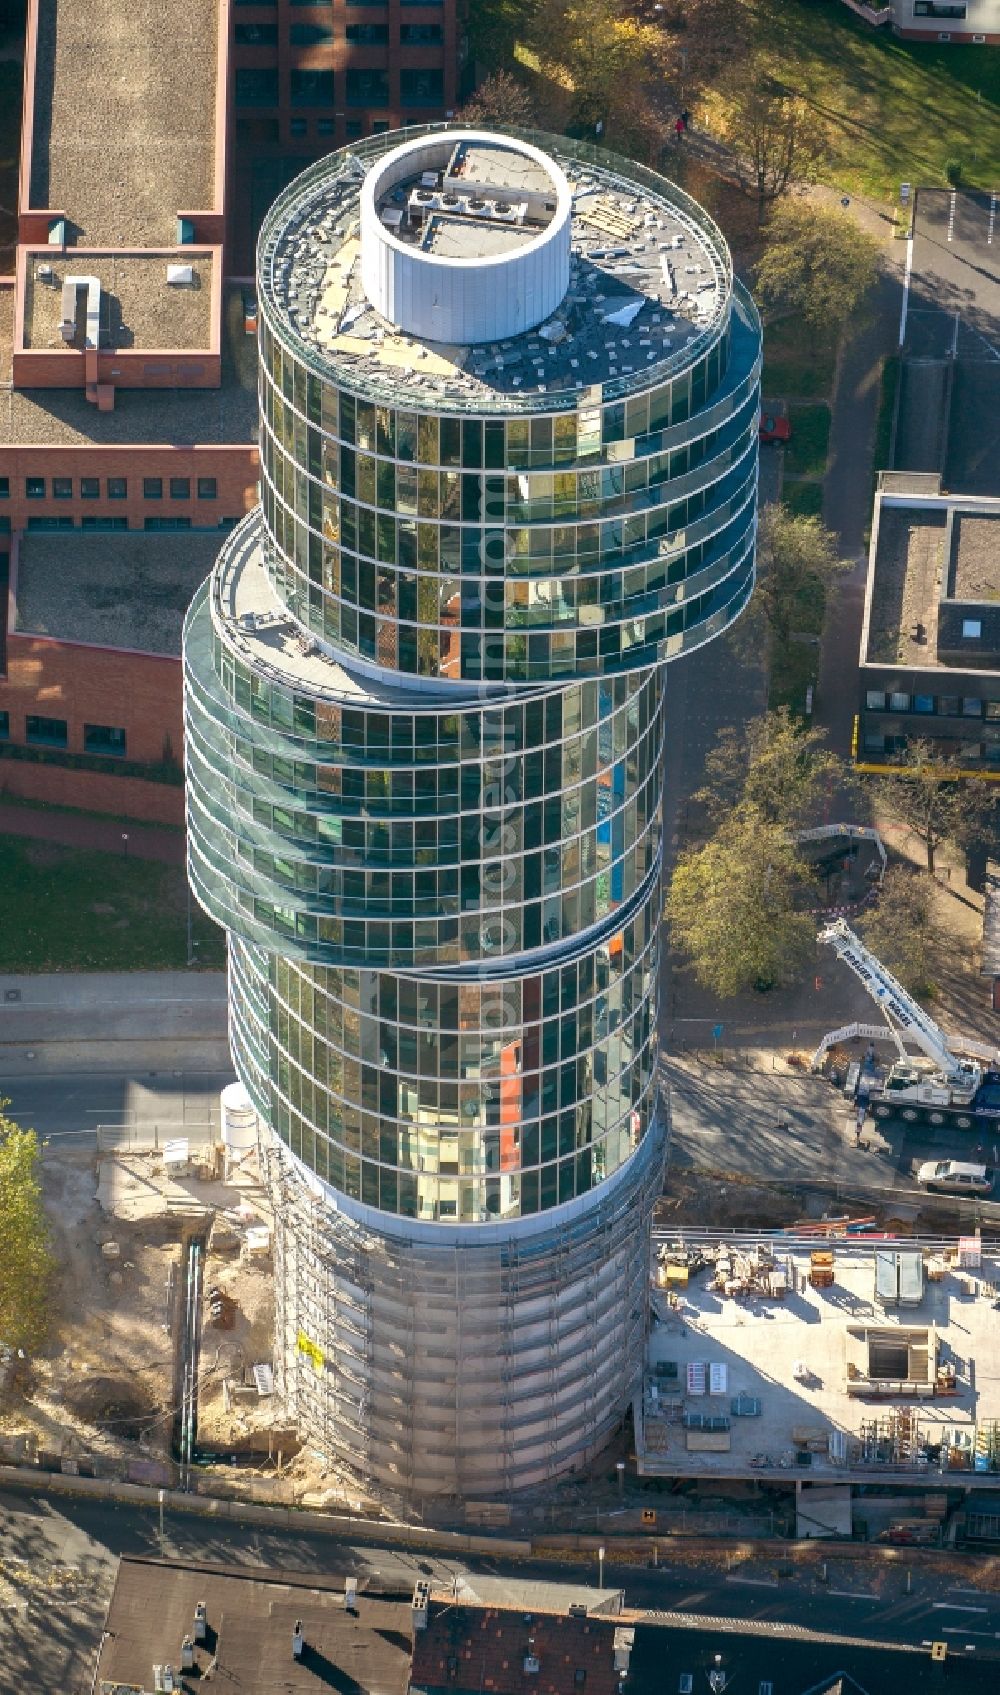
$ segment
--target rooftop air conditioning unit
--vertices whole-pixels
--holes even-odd
[[[526,1674],[533,1674],[539,1672],[540,1667],[538,1658],[532,1654],[524,1656],[523,1669]]]

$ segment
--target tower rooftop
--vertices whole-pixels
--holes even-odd
[[[689,364],[698,346],[714,339],[730,308],[731,266],[725,243],[710,219],[687,197],[636,165],[596,163],[565,141],[549,155],[517,141],[442,130],[392,151],[399,168],[342,152],[305,171],[277,202],[264,226],[259,247],[263,314],[296,340],[308,364],[350,391],[390,404],[491,413],[573,408],[598,384],[605,400],[645,389]],[[458,342],[407,328],[405,308],[389,317],[374,303],[365,246],[365,194],[379,223],[379,240],[409,257],[477,270],[476,295],[509,299],[513,291],[491,278],[492,267],[532,252],[534,243],[556,240],[561,178],[568,194],[565,234],[569,245],[566,285],[546,315],[529,328]],[[519,211],[514,222],[495,214],[498,205]],[[412,164],[399,156],[412,148]]]

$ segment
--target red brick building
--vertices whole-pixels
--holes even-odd
[[[253,224],[283,180],[309,159],[374,129],[439,118],[455,103],[455,0],[348,5],[345,0],[132,0],[126,9],[106,0],[28,0],[15,273],[0,279],[0,792],[159,820],[182,820],[182,791],[172,777],[181,755],[180,623],[183,606],[210,565],[220,537],[257,501],[256,346],[236,270],[251,271]],[[170,614],[165,623],[126,612],[129,581],[133,597]],[[99,618],[79,591],[87,578],[107,602]]]

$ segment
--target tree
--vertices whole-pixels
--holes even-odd
[[[471,127],[491,129],[498,126],[531,127],[536,120],[532,97],[528,89],[514,76],[503,69],[490,74],[476,90],[458,114],[460,120]]]
[[[7,1101],[0,1101],[0,1343],[15,1348],[35,1348],[44,1337],[48,1321],[48,1303],[54,1269],[48,1225],[41,1196],[39,1143],[33,1131],[21,1129],[2,1113]]]
[[[814,816],[821,793],[832,781],[844,782],[844,763],[825,746],[826,732],[795,718],[785,706],[736,727],[724,727],[705,762],[706,785],[692,797],[705,806],[713,823],[718,824],[740,806],[750,806],[767,823],[779,824],[790,830],[803,826]]]
[[[757,295],[765,314],[775,317],[794,313],[820,331],[839,328],[850,318],[877,278],[880,261],[879,242],[842,211],[814,207],[801,200],[787,200],[773,207],[767,226],[767,245],[755,269]]]
[[[757,555],[758,571],[758,599],[775,641],[788,642],[797,620],[801,623],[811,614],[813,620],[820,619],[829,587],[841,570],[849,568],[849,562],[839,559],[833,534],[817,518],[795,515],[783,506],[773,504],[764,508],[760,518]]]
[[[723,999],[750,988],[769,989],[796,978],[812,958],[815,938],[815,919],[801,908],[805,896],[815,888],[813,875],[782,825],[767,822],[759,812],[749,806],[731,815],[707,844],[680,856],[672,877],[666,907],[673,943],[690,956],[697,980]]]
[[[900,867],[891,867],[886,874],[877,905],[860,920],[858,926],[871,949],[911,993],[927,998],[933,996],[933,960],[936,938],[932,917],[933,905],[931,881],[927,874]]]
[[[740,65],[725,93],[724,137],[732,150],[737,180],[744,193],[757,201],[758,221],[762,222],[766,207],[783,196],[794,183],[812,180],[826,154],[826,138],[822,125],[806,102],[780,81],[764,55]]]
[[[987,784],[958,776],[961,766],[955,756],[938,751],[930,742],[919,738],[908,741],[905,750],[893,757],[894,774],[877,780],[874,786],[875,807],[903,825],[923,844],[927,872],[934,875],[938,851],[947,839],[965,847],[986,831],[995,800]]]
[[[516,46],[529,29],[536,7],[536,0],[478,0],[477,4],[464,7],[464,20],[469,60],[492,70],[507,65],[513,60]]]
[[[666,132],[654,97],[669,61],[669,45],[660,29],[637,18],[624,0],[541,0],[531,31],[531,43],[544,71],[572,93],[571,126],[594,134],[600,125],[600,140],[636,156],[657,157]]]

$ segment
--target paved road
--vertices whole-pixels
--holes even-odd
[[[105,1072],[143,1078],[150,1072],[221,1070],[229,1066],[226,1026],[226,979],[222,972],[174,972],[0,975],[0,1080],[6,1088],[12,1079],[44,1073],[53,1076]]]
[[[930,1159],[977,1157],[992,1162],[1000,1147],[989,1141],[976,1156],[973,1136],[954,1129],[905,1126],[901,1121],[867,1122],[863,1134],[864,1149],[855,1146],[854,1110],[824,1078],[736,1065],[715,1065],[709,1057],[673,1054],[665,1062],[671,1102],[671,1165],[713,1173],[735,1173],[755,1179],[826,1187],[847,1197],[884,1205],[891,1196],[896,1217],[922,1210],[931,1226],[955,1231],[977,1216],[992,1227],[1000,1223],[1000,1184],[995,1199],[970,1212],[973,1205],[925,1195],[915,1184],[916,1167]]]
[[[219,1091],[235,1077],[231,1065],[204,1071],[181,1068],[92,1072],[52,1072],[4,1076],[3,1087],[10,1100],[9,1114],[20,1124],[33,1128],[42,1136],[57,1138],[58,1147],[81,1142],[89,1146],[99,1124],[174,1127],[179,1135],[184,1125],[219,1124]]]
[[[221,1527],[201,1518],[167,1513],[161,1540],[156,1511],[0,1491],[0,1688],[32,1689],[36,1695],[88,1695],[96,1650],[119,1555],[126,1553],[357,1576],[362,1590],[368,1581],[408,1589],[420,1575],[449,1583],[455,1574],[485,1570],[573,1583],[597,1582],[597,1572],[578,1560],[571,1564],[446,1558],[392,1547],[388,1541],[370,1544],[231,1523]],[[825,1584],[818,1567],[791,1582],[780,1567],[781,1545],[770,1555],[749,1558],[735,1543],[730,1557],[699,1563],[687,1553],[655,1570],[607,1562],[605,1584],[624,1588],[627,1604],[649,1610],[799,1625],[837,1635],[910,1643],[936,1639],[975,1643],[978,1658],[1000,1652],[1000,1597],[977,1590],[978,1564],[950,1561],[939,1571],[916,1564],[909,1596],[903,1563],[839,1561],[831,1547]]]

